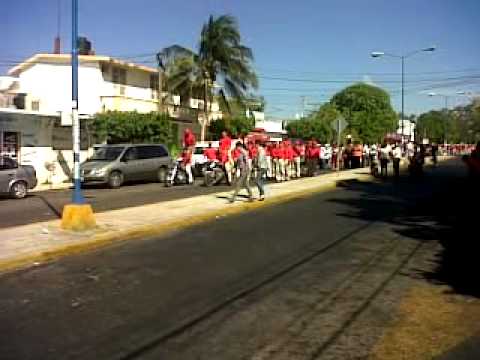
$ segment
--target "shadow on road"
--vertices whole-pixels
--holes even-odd
[[[414,180],[404,176],[398,181],[383,179],[373,184],[354,181],[342,182],[337,185],[348,191],[356,191],[362,194],[361,198],[333,199],[329,200],[349,206],[350,210],[337,215],[372,221],[386,222],[393,225],[397,234],[420,241],[438,241],[442,246],[442,250],[436,255],[434,270],[430,272],[420,272],[421,276],[433,283],[449,285],[455,293],[480,297],[480,282],[478,278],[480,271],[480,220],[478,207],[480,203],[480,185],[464,176],[463,168],[457,163],[449,163],[442,169],[431,170],[423,179]]]

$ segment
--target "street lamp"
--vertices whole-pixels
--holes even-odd
[[[385,56],[387,56],[401,59],[401,117],[401,129],[402,141],[403,143],[404,131],[404,105],[405,71],[405,59],[410,57],[418,53],[423,52],[431,52],[436,50],[436,46],[429,47],[413,51],[402,55],[398,55],[384,52],[377,51],[371,52],[371,57],[375,58]]]

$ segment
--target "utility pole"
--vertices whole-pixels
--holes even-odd
[[[74,184],[73,203],[78,204],[84,203],[84,199],[81,190],[80,163],[80,126],[78,114],[78,0],[72,0],[72,52],[71,56],[72,78],[72,127],[73,149],[74,164],[73,175]]]
[[[306,96],[302,96],[300,97],[301,99],[301,118],[304,118],[305,116],[306,99]]]
[[[73,154],[73,178],[74,188],[72,198],[72,204],[65,205],[63,209],[61,227],[68,230],[80,231],[94,228],[96,224],[92,209],[90,205],[85,203],[81,190],[80,157],[80,125],[78,113],[78,20],[78,0],[72,0],[72,44],[71,57],[72,79],[72,132]]]
[[[163,69],[159,60],[158,67],[158,94],[157,99],[158,97],[157,110],[160,113],[164,112],[163,111],[163,93],[162,95],[163,87]]]
[[[402,69],[401,74],[401,125],[402,145],[404,142],[404,93],[405,73],[405,55],[401,56]]]
[[[204,110],[203,119],[201,122],[201,141],[204,142],[205,140],[206,131],[206,127],[208,123],[208,86],[209,78],[208,73],[205,73],[204,80]]]

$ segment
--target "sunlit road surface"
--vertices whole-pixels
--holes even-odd
[[[418,359],[433,347],[431,355],[439,355],[463,341],[475,329],[465,328],[470,322],[457,319],[463,311],[449,310],[446,320],[464,332],[453,331],[445,324],[435,324],[436,334],[428,333],[428,319],[402,322],[417,304],[427,291],[440,307],[445,303],[442,285],[436,285],[426,274],[435,272],[433,258],[440,250],[433,215],[440,198],[464,185],[463,170],[458,163],[449,163],[440,168],[430,171],[424,179],[416,181],[408,178],[372,183],[346,182],[338,190],[234,216],[226,217],[163,237],[123,243],[97,252],[64,258],[55,262],[0,277],[0,359],[363,359],[367,357],[401,359],[418,333],[429,337],[429,342],[416,342],[414,348],[429,347],[407,358]],[[469,312],[472,323],[480,323],[477,299],[471,298]],[[390,346],[394,340],[406,347],[396,352]]]

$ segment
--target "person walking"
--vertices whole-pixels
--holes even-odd
[[[196,139],[195,136],[190,128],[186,128],[184,131],[183,138],[183,147],[186,148],[190,149],[192,151],[192,153],[196,143]]]
[[[402,157],[402,149],[400,144],[397,144],[393,150],[393,163],[394,175],[396,179],[398,179],[400,175],[400,164]]]
[[[246,189],[249,197],[249,201],[253,201],[253,194],[249,184],[249,176],[250,170],[248,166],[248,153],[241,141],[237,142],[235,147],[238,155],[235,161],[235,166],[237,170],[238,176],[235,183],[235,188],[231,198],[229,199],[230,203],[234,203],[239,192],[242,188]]]
[[[257,146],[256,158],[254,160],[254,164],[256,171],[255,183],[258,189],[259,193],[259,201],[265,201],[265,180],[267,176],[268,167],[268,163],[266,155],[266,151],[265,147],[262,143],[258,143]]]
[[[352,156],[352,160],[351,162],[352,168],[359,168],[361,165],[361,161],[363,153],[363,146],[358,142],[357,141],[353,147],[351,154]]]
[[[274,167],[275,179],[278,182],[282,181],[281,162],[282,151],[281,151],[279,143],[275,143],[275,144],[271,151],[271,156],[273,160]]]
[[[390,145],[386,142],[385,141],[380,150],[380,156],[381,174],[382,176],[387,177],[388,173],[387,169],[392,150]]]

